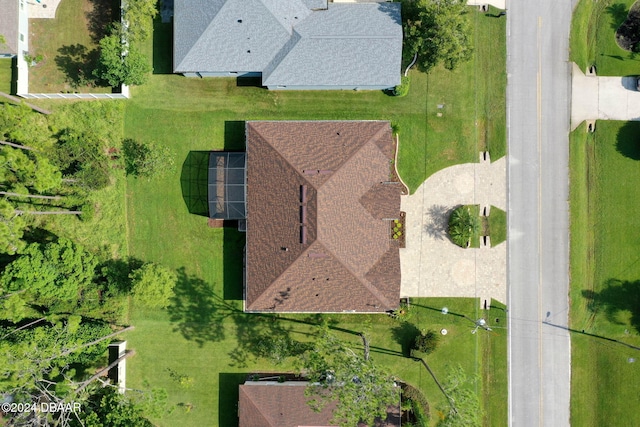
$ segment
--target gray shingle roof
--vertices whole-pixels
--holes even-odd
[[[272,7],[270,10],[266,5],[267,0],[176,0],[174,7],[174,72],[221,71],[261,71],[289,39],[291,30],[284,23],[290,18],[282,13],[281,8]],[[276,18],[273,12],[276,8],[279,12]]]
[[[271,86],[393,86],[400,83],[402,42],[400,3],[373,3],[329,4],[327,9],[315,10],[325,5],[324,0],[210,0],[176,0],[174,56],[175,72],[197,72],[250,71],[263,72],[263,84]],[[211,9],[202,13],[205,3]],[[211,22],[207,26],[201,23],[207,19]]]

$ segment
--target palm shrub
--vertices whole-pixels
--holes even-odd
[[[473,235],[479,233],[480,225],[479,216],[473,215],[469,206],[460,206],[451,213],[449,220],[449,235],[452,241],[457,245],[461,247],[466,248]]]

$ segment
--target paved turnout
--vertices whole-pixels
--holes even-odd
[[[526,1],[514,0],[508,3],[508,86],[507,90],[508,118],[508,207],[509,217],[508,250],[509,368],[509,426],[568,426],[570,390],[570,341],[568,333],[544,323],[566,326],[568,322],[568,143],[570,100],[570,66],[568,62],[568,43],[572,4],[572,0],[548,0]]]

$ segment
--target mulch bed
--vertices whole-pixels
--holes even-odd
[[[630,9],[627,19],[623,22],[616,32],[616,42],[621,48],[631,52],[636,52],[640,51],[640,2],[635,2]]]
[[[398,245],[399,248],[406,248],[406,237],[405,230],[406,226],[405,221],[406,223],[406,212],[400,212],[400,218],[398,219],[398,223],[391,221],[390,224],[390,238],[394,244]],[[398,238],[393,239],[393,235],[397,233],[393,230],[396,226],[401,233]],[[397,224],[400,224],[398,228]]]

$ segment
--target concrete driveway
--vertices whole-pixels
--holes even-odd
[[[481,304],[489,304],[492,298],[506,303],[506,244],[501,244],[493,248],[467,249],[460,248],[449,240],[446,230],[450,211],[457,206],[465,204],[479,204],[481,209],[493,205],[505,210],[506,202],[506,162],[504,157],[492,163],[487,160],[480,163],[456,165],[438,172],[426,180],[413,195],[402,196],[401,209],[406,212],[406,248],[400,250],[402,280],[401,285],[401,297],[470,297],[481,298]]]
[[[640,121],[640,93],[636,88],[636,77],[606,77],[588,76],[574,63],[572,67],[572,95],[571,128],[575,129],[582,121],[607,120]]]

